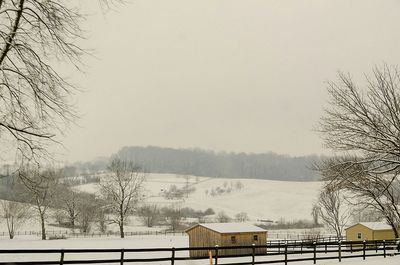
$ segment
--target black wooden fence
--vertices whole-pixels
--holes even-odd
[[[174,265],[182,261],[198,259],[209,259],[211,264],[230,265],[242,265],[267,264],[278,263],[287,265],[288,262],[310,261],[316,264],[318,260],[336,259],[340,262],[342,259],[353,258],[359,258],[366,259],[367,257],[380,256],[386,258],[387,255],[395,255],[399,254],[398,248],[399,244],[399,240],[374,240],[372,241],[354,241],[320,242],[290,242],[286,241],[278,242],[269,242],[265,245],[258,246],[218,247],[176,248],[121,249],[0,249],[0,264],[85,264],[111,264],[144,263],[169,264]],[[224,249],[248,249],[249,254],[224,256],[218,255]],[[27,260],[23,260],[22,257],[28,254],[39,254],[41,258],[51,255],[57,255],[58,259],[48,260],[37,260],[31,257]],[[189,250],[208,250],[210,257],[189,257]],[[106,254],[108,259],[93,259],[92,255],[101,253]],[[86,258],[79,258],[71,259],[73,254],[85,254]],[[257,248],[265,249],[265,253],[258,253]],[[91,253],[90,257],[86,256]]]

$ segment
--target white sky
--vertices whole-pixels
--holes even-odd
[[[394,0],[213,0],[132,0],[127,4],[104,16],[94,3],[89,11],[98,13],[89,17],[86,26],[89,37],[84,45],[96,50],[96,55],[99,59],[88,58],[84,61],[88,67],[85,74],[73,76],[74,81],[87,91],[77,96],[77,105],[82,117],[78,122],[80,126],[71,127],[63,141],[66,148],[63,152],[67,160],[88,159],[113,153],[123,146],[134,145],[156,145],[172,147],[198,147],[216,150],[253,152],[264,152],[271,151],[294,155],[299,155],[325,152],[318,134],[313,131],[326,105],[326,80],[334,80],[338,70],[349,71],[359,78],[377,63],[399,64],[400,60],[400,0]]]

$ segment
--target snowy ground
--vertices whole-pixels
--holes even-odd
[[[334,265],[332,264],[343,265],[383,265],[381,264],[388,265],[396,265],[400,264],[400,256],[395,256],[397,257],[389,257],[385,258],[381,257],[372,257],[368,258],[365,260],[358,258],[343,260],[343,261],[339,263],[338,261],[333,260],[321,261],[317,261],[317,264],[326,265],[324,264]],[[298,264],[308,264],[305,262],[301,262],[303,263],[297,263]],[[312,265],[312,262],[308,263]],[[296,263],[292,263],[292,264],[296,264]]]
[[[78,249],[89,248],[100,249],[141,248],[184,247],[188,247],[188,238],[185,236],[137,236],[124,239],[114,238],[77,239],[53,240],[41,241],[34,237],[25,237],[12,240],[0,239],[0,243],[1,249]],[[333,264],[352,265],[376,265],[381,264],[394,265],[400,264],[400,256],[388,258],[378,257],[368,257],[365,261],[360,258],[345,259],[340,263],[336,260],[318,260],[316,264],[324,264],[329,265]],[[52,254],[0,254],[0,262],[31,261],[37,261],[39,265],[39,260],[60,260],[60,253]],[[85,253],[83,254],[65,254],[65,260],[80,259],[118,259],[121,253]],[[155,253],[125,253],[125,258],[142,258],[171,257],[170,251]],[[176,261],[175,264],[180,265],[205,265],[210,264],[208,260]],[[247,262],[252,259],[249,257],[234,259],[220,259],[220,264],[231,262]],[[276,259],[283,259],[283,256],[263,257],[256,257],[256,261]],[[153,262],[145,264],[163,265],[170,264],[170,262]],[[184,252],[177,252],[176,256],[189,256],[185,250]],[[300,263],[290,263],[293,264],[312,264],[312,261],[304,261]],[[321,256],[325,254],[318,253],[317,256]],[[134,264],[144,264],[142,263],[131,263]],[[304,253],[302,257],[306,257]],[[294,257],[289,255],[289,258]]]
[[[145,186],[145,194],[143,201],[156,204],[161,207],[168,206],[190,207],[199,210],[205,210],[211,207],[216,213],[223,211],[232,218],[238,213],[243,212],[247,213],[250,219],[250,223],[260,223],[259,220],[266,220],[279,221],[283,219],[287,221],[311,219],[311,208],[314,201],[321,186],[321,182],[298,182],[265,180],[245,179],[231,179],[199,177],[190,176],[189,178],[172,174],[149,174]],[[175,185],[179,188],[183,187],[187,181],[196,191],[188,196],[190,197],[179,200],[168,200],[161,196],[162,192],[169,189],[171,185]],[[127,232],[152,231],[163,230],[167,227],[144,227],[137,218],[131,217],[128,224],[125,229]],[[269,235],[270,239],[280,239],[284,238],[297,239],[296,236],[311,232],[302,229],[288,235],[287,231],[282,232],[276,231],[271,231]],[[93,183],[77,186],[74,189],[94,193],[98,193],[98,185]],[[39,231],[40,227],[37,221],[33,220],[28,224],[21,228],[20,231]],[[211,190],[220,188],[225,189],[228,187],[233,187],[232,192],[214,196],[210,196]],[[54,230],[59,231],[59,227],[47,226],[48,231]],[[0,234],[6,230],[4,222],[0,226]],[[108,230],[117,231],[118,227],[109,225]],[[238,189],[234,188],[239,181],[244,188]],[[56,222],[50,219],[49,224]],[[323,231],[324,235],[328,232]],[[187,220],[195,222],[196,220]]]
[[[147,202],[157,203],[162,206],[174,204],[178,204],[182,207],[191,207],[198,210],[204,210],[208,208],[213,208],[216,212],[223,211],[231,217],[240,212],[246,212],[252,221],[261,220],[259,219],[277,221],[284,218],[287,221],[305,219],[311,220],[311,211],[313,202],[315,201],[322,184],[321,182],[303,182],[283,181],[244,179],[230,179],[198,177],[191,176],[189,179],[190,184],[196,189],[195,192],[183,200],[167,200],[159,195],[164,190],[168,190],[171,185],[175,185],[178,187],[184,187],[186,180],[184,177],[171,174],[149,174],[146,184],[146,197]],[[233,189],[232,193],[214,196],[209,195],[212,189],[222,188],[232,186],[234,187],[237,182],[243,183],[243,188],[239,190]],[[95,193],[99,190],[96,184],[85,184],[76,188],[79,190]]]
[[[212,208],[217,212],[222,210],[232,217],[239,212],[246,212],[253,222],[261,219],[277,221],[281,219],[289,220],[311,219],[310,213],[312,205],[321,186],[320,182],[286,182],[266,180],[240,179],[220,179],[200,177],[189,177],[189,183],[197,190],[184,200],[167,200],[159,194],[164,190],[168,190],[172,184],[182,188],[187,181],[184,177],[168,174],[150,174],[147,180],[145,200],[150,203],[156,203],[161,206],[178,204],[182,207],[190,207],[200,210]],[[17,236],[15,240],[10,240],[5,237],[0,237],[0,249],[37,249],[104,248],[134,248],[187,247],[189,239],[185,236],[159,235],[157,236],[129,236],[122,240],[115,237],[87,238],[42,241],[36,236]],[[20,255],[0,254],[0,261],[16,261],[31,260],[36,261],[45,259],[54,260],[59,260],[61,254],[28,254]],[[345,260],[340,264],[363,264],[367,265],[384,264],[400,264],[398,258],[369,258],[366,262],[358,259]],[[100,254],[65,254],[65,260],[83,258],[101,259],[118,258],[120,253]],[[156,257],[170,257],[170,251],[160,253],[126,253],[125,258]],[[219,188],[234,187],[239,180],[243,185],[243,189],[233,189],[231,193],[214,196],[210,196],[210,190]],[[133,218],[133,222],[126,227],[126,231],[147,231],[151,229],[139,225]],[[79,190],[97,193],[98,189],[97,184],[88,184],[75,187]],[[19,230],[29,230],[40,231],[37,220],[33,219]],[[209,264],[209,260],[199,260],[195,261],[178,261],[174,264],[191,265]],[[338,261],[318,261],[317,264],[336,264]],[[57,227],[48,226],[46,230],[62,230]],[[6,231],[4,221],[0,226],[0,231]],[[178,256],[188,256],[188,253],[179,253]],[[162,263],[145,263],[148,264],[170,264],[170,262]],[[305,261],[300,264],[312,264],[312,262]],[[305,230],[299,230],[295,233],[302,234]],[[244,262],[250,261],[246,258]],[[286,230],[281,233],[288,233]]]

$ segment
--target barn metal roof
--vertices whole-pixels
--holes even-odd
[[[380,222],[362,222],[355,224],[345,229],[348,229],[358,224],[360,224],[372,230],[388,230],[392,229],[392,227],[386,223]]]
[[[219,233],[238,233],[259,232],[267,232],[266,230],[251,224],[241,223],[202,223],[204,224],[199,224],[192,227],[186,230],[186,232],[198,226],[202,226]]]

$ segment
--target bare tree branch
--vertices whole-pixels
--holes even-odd
[[[398,237],[397,228],[400,223],[399,201],[400,144],[400,75],[396,67],[390,67],[384,63],[383,67],[374,67],[371,76],[366,76],[366,84],[362,89],[356,85],[349,74],[339,73],[338,82],[329,82],[328,87],[328,93],[330,97],[329,106],[321,120],[319,130],[326,146],[337,152],[342,156],[322,161],[317,167],[324,179],[329,184],[348,191],[349,200],[357,199],[355,203],[362,204],[366,207],[377,209],[392,227],[394,232]]]
[[[56,68],[56,63],[61,62],[65,65],[73,66],[79,71],[81,67],[81,56],[87,52],[76,43],[85,37],[80,26],[85,17],[71,2],[51,0],[0,0],[0,146],[15,146],[16,155],[26,159],[36,159],[44,156],[49,157],[47,151],[49,144],[58,142],[56,136],[63,133],[68,125],[75,121],[77,117],[76,110],[72,103],[72,98],[77,90]],[[122,1],[100,0],[104,8],[108,8],[115,3]]]
[[[322,190],[319,196],[318,205],[316,209],[318,211],[318,215],[327,226],[336,233],[337,238],[341,238],[344,228],[347,224],[350,218],[350,214],[349,209],[344,206],[345,201],[342,194],[341,194],[340,190],[331,185],[328,185]]]
[[[99,185],[102,194],[110,210],[115,215],[110,221],[119,225],[121,238],[124,238],[124,226],[128,218],[133,212],[140,198],[144,182],[146,176],[142,170],[131,161],[125,161],[118,158],[113,158],[109,166],[110,176],[102,180]]]

